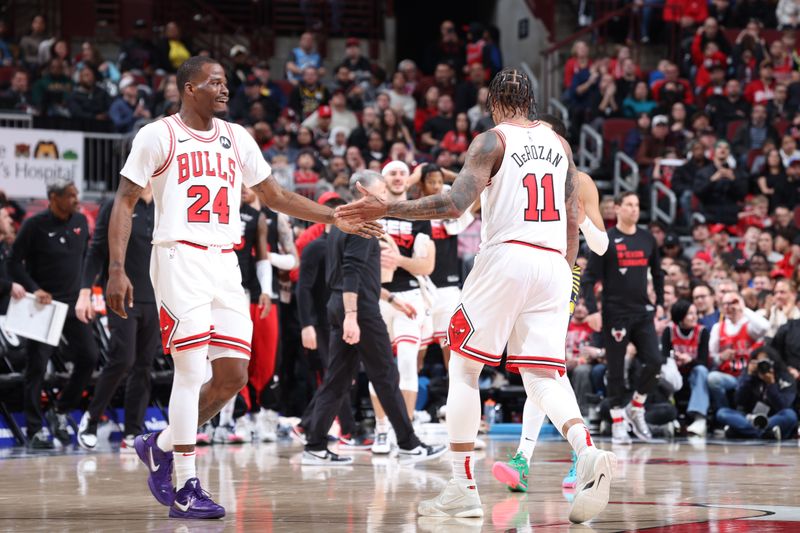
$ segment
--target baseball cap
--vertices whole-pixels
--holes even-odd
[[[347,48],[348,47],[355,46],[360,46],[360,42],[358,38],[350,37],[351,38],[347,38],[345,43]]]
[[[332,115],[332,111],[329,105],[321,105],[318,109],[318,117],[321,118],[330,118]]]
[[[344,203],[340,195],[334,191],[327,191],[320,196],[317,201],[319,204],[323,205],[334,200],[338,200]]]
[[[711,234],[715,235],[724,231],[728,233],[729,233],[725,224],[719,223],[717,223],[710,226],[709,225],[709,230]]]
[[[694,259],[698,259],[708,264],[712,264],[713,260],[711,256],[707,251],[703,251],[701,250],[695,254]]]
[[[680,241],[677,235],[670,233],[665,237],[663,245],[664,247],[679,246],[680,246]]]
[[[744,258],[740,258],[735,261],[734,266],[734,270],[740,272],[742,272],[750,270],[750,266],[748,261]]]
[[[668,125],[669,123],[669,119],[664,115],[657,115],[653,118],[652,123],[653,126],[664,125]]]
[[[238,44],[233,46],[230,50],[230,57],[234,57],[237,55],[242,54],[246,54],[248,53],[248,49],[244,46],[240,44]]]
[[[253,86],[260,85],[260,80],[255,76],[251,74],[246,77],[245,84],[247,86]]]

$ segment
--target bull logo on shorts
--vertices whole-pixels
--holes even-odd
[[[469,320],[464,311],[463,306],[459,306],[458,308],[451,318],[447,334],[447,345],[459,348],[463,346],[472,334],[473,328]]]
[[[615,341],[619,343],[620,342],[622,342],[625,337],[627,333],[627,332],[626,328],[622,328],[618,329],[616,328],[612,328],[611,330],[611,334]]]

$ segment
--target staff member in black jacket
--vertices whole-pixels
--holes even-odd
[[[662,361],[653,319],[656,308],[648,299],[648,270],[652,277],[658,307],[663,305],[663,290],[664,282],[657,242],[650,233],[637,227],[640,212],[638,196],[632,192],[623,192],[614,199],[618,225],[608,231],[609,251],[602,256],[592,253],[582,280],[582,290],[590,315],[586,320],[596,331],[600,329],[601,319],[594,293],[595,282],[601,281],[603,286],[602,315],[602,329],[608,367],[608,394],[613,422],[612,437],[614,443],[629,444],[628,426],[642,440],[652,439],[644,417],[644,405],[647,395],[657,384]],[[628,343],[633,343],[643,367],[631,402],[623,410],[623,398],[625,387],[625,354]]]
[[[420,442],[411,425],[399,387],[399,377],[386,327],[381,317],[378,303],[381,293],[380,270],[380,248],[378,240],[351,236],[333,228],[328,237],[326,273],[331,293],[327,308],[330,325],[330,363],[323,383],[317,393],[315,407],[307,431],[307,441],[302,461],[305,465],[346,465],[352,463],[352,457],[341,457],[327,450],[327,433],[341,405],[341,399],[349,388],[354,371],[360,360],[364,363],[367,374],[395,430],[401,461],[421,461],[440,456],[447,449],[443,446],[428,446]],[[386,186],[381,175],[372,171],[363,171],[355,174],[350,181],[351,191],[355,197],[360,197],[357,183],[379,198],[386,199]]]
[[[127,377],[125,392],[124,417],[124,437],[120,447],[121,452],[134,452],[133,441],[135,436],[144,432],[143,422],[150,395],[151,373],[154,356],[160,345],[160,330],[158,312],[149,273],[155,212],[152,197],[152,190],[149,186],[143,190],[134,210],[130,240],[128,244],[125,269],[136,287],[135,306],[127,308],[128,319],[123,319],[115,313],[109,313],[108,319],[111,336],[107,363],[103,368],[95,387],[93,398],[79,425],[78,444],[85,449],[93,450],[97,443],[97,428],[98,422],[121,382]],[[83,275],[80,294],[76,306],[77,318],[88,325],[94,315],[91,301],[91,287],[97,283],[98,275],[102,273],[104,281],[107,276],[108,254],[108,226],[113,201],[104,204],[98,216]]]
[[[57,180],[47,185],[48,209],[29,218],[22,225],[12,249],[11,272],[15,280],[35,295],[38,302],[44,305],[54,300],[67,303],[70,307],[62,332],[68,341],[74,364],[73,371],[56,404],[47,414],[52,433],[65,445],[70,443],[68,411],[78,407],[83,392],[90,380],[98,358],[98,348],[93,337],[91,326],[77,319],[74,306],[78,299],[84,262],[89,240],[87,220],[79,211],[78,192],[74,182],[66,180]],[[54,351],[54,346],[32,341],[28,345],[28,361],[25,374],[24,397],[24,408],[31,447],[35,449],[52,449],[53,445],[42,430],[41,393],[48,360]]]
[[[8,264],[11,252],[11,242],[14,237],[14,233],[13,220],[7,207],[0,207],[0,314],[6,314],[10,298],[20,299],[26,296],[25,288],[20,284],[13,281],[8,270]]]

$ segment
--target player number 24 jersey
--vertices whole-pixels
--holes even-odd
[[[241,126],[217,119],[213,119],[213,128],[208,131],[197,131],[186,126],[177,114],[145,125],[135,136],[131,151],[121,172],[123,176],[143,188],[151,179],[155,208],[155,226],[153,240],[154,244],[183,240],[203,245],[229,246],[239,242],[241,235],[241,224],[239,215],[242,184],[252,187],[270,175],[271,170],[255,141]]]

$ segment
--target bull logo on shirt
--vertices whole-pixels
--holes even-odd
[[[612,328],[611,330],[611,334],[615,341],[619,343],[621,343],[626,336],[627,332],[626,328]]]

